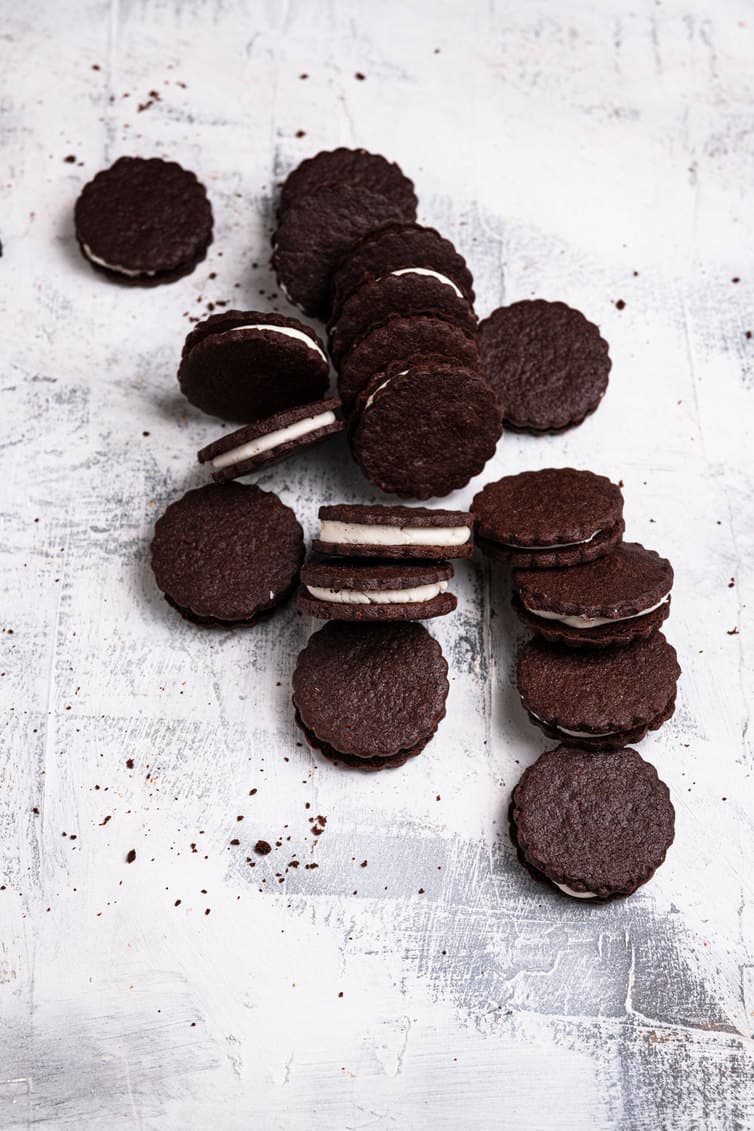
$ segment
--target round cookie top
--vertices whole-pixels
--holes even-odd
[[[293,511],[274,494],[253,486],[232,483],[222,486],[211,484],[190,491],[168,507],[156,523],[151,548],[151,564],[158,586],[179,609],[196,617],[230,622],[249,621],[282,601],[295,586],[304,556],[303,532]]]
[[[178,374],[181,390],[190,402],[207,413],[229,420],[253,422],[322,398],[329,384],[329,363],[322,343],[312,327],[295,319],[268,312],[234,310],[210,316],[189,332],[183,348]]]
[[[473,498],[472,509],[477,519],[477,533],[484,539],[507,546],[533,549],[557,547],[589,541],[601,531],[613,528],[622,521],[623,499],[620,488],[605,477],[586,470],[567,468],[549,468],[504,477],[487,485]]]
[[[370,229],[391,220],[405,218],[403,207],[359,183],[324,183],[310,193],[295,197],[282,211],[274,237],[272,262],[279,284],[288,298],[308,314],[326,319],[330,311],[330,289],[332,273],[342,253]]]
[[[444,715],[448,691],[447,664],[439,643],[418,623],[356,624],[332,621],[312,635],[299,657],[293,680],[293,701],[305,727],[335,751],[361,759],[392,758],[428,740]]]
[[[517,667],[517,683],[523,706],[539,720],[562,731],[574,732],[574,737],[590,738],[624,733],[649,724],[663,714],[673,700],[680,671],[675,650],[660,631],[649,638],[636,640],[626,646],[594,650],[577,650],[551,645],[536,639],[529,641],[520,652]]]
[[[604,899],[630,893],[651,878],[657,867],[661,865],[674,838],[674,811],[667,786],[659,779],[656,769],[631,748],[614,751],[582,751],[564,745],[544,753],[524,773],[514,792],[512,814],[518,846],[529,864],[575,897]]]
[[[451,242],[432,228],[413,223],[392,223],[369,232],[352,248],[344,254],[333,276],[333,314],[337,314],[346,298],[367,280],[378,278],[401,268],[419,267],[436,271],[454,281],[472,306],[474,301],[473,279],[465,260]]]
[[[670,562],[637,543],[624,542],[597,560],[567,569],[513,570],[513,588],[526,608],[533,611],[543,611],[562,617],[615,621],[634,617],[650,611],[669,595],[673,582],[673,570]]]
[[[374,327],[383,323],[393,315],[407,316],[422,315],[443,319],[460,327],[472,336],[477,336],[477,318],[468,301],[454,282],[446,277],[440,278],[419,268],[412,268],[400,273],[393,272],[375,280],[368,280],[349,295],[338,314],[329,324],[329,341],[331,353],[337,365],[358,339]]]
[[[374,326],[358,339],[340,360],[338,376],[338,389],[347,412],[351,409],[359,393],[375,376],[393,362],[408,363],[430,354],[442,356],[448,360],[475,371],[480,371],[481,361],[475,337],[466,329],[442,318],[420,315],[405,317],[396,313],[383,323]]]
[[[506,423],[515,429],[536,432],[558,432],[578,424],[597,407],[606,390],[611,366],[607,343],[601,337],[598,328],[577,311],[561,302],[526,300],[496,310],[479,325],[480,347],[489,378],[503,403]]]
[[[279,214],[326,183],[352,184],[364,187],[392,202],[396,209],[396,215],[405,220],[413,220],[416,214],[417,200],[413,183],[402,171],[398,165],[377,154],[373,154],[364,149],[352,149],[341,147],[331,151],[325,151],[304,160],[289,173],[281,189]]]
[[[148,281],[160,282],[162,276],[177,277],[192,269],[204,255],[212,237],[213,214],[205,189],[194,174],[174,162],[153,158],[121,157],[109,168],[100,172],[83,189],[74,207],[76,236],[86,257],[95,265],[113,274],[135,282]]]
[[[501,410],[493,391],[484,379],[471,371],[431,356],[400,371],[394,364],[361,393],[357,407],[354,427],[350,438],[353,454],[368,479],[387,493],[420,500],[443,495],[463,486],[481,470],[494,453],[502,428]]]

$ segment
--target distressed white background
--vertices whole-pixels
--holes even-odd
[[[754,12],[743,0],[635,2],[291,2],[50,0],[2,6],[0,26],[0,278],[2,421],[2,743],[0,779],[0,1126],[8,1128],[287,1129],[746,1128],[754,1123],[752,851],[752,472],[754,436],[752,217]],[[567,300],[598,322],[611,344],[614,372],[603,407],[578,430],[545,440],[507,434],[482,478],[449,500],[464,506],[483,480],[526,468],[571,463],[624,479],[628,534],[672,558],[678,575],[668,630],[684,667],[676,717],[640,747],[672,787],[678,838],[657,878],[629,901],[598,907],[564,901],[520,869],[506,835],[505,806],[519,773],[548,743],[526,723],[510,681],[517,636],[504,581],[478,562],[458,567],[459,612],[432,625],[452,665],[448,715],[427,752],[397,772],[360,776],[321,762],[300,745],[289,703],[290,671],[311,627],[291,606],[253,631],[201,632],[174,615],[155,588],[147,562],[151,524],[164,505],[203,479],[193,455],[218,429],[179,397],[174,373],[189,319],[217,300],[282,309],[266,266],[274,185],[300,157],[337,144],[363,145],[397,159],[417,183],[421,218],[456,239],[476,275],[479,313],[529,295]],[[196,170],[208,187],[216,215],[216,243],[193,277],[146,291],[109,286],[82,262],[72,235],[71,210],[82,183],[121,154],[166,155]],[[376,499],[338,442],[261,475],[312,528],[321,501]],[[252,869],[245,861],[258,837],[283,843]],[[309,817],[327,816],[325,833],[313,837]]]

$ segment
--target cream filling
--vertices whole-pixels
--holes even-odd
[[[472,532],[470,526],[442,527],[438,526],[430,527],[399,526],[350,523],[331,520],[323,520],[319,537],[322,542],[355,545],[449,547],[467,544],[471,539]]]
[[[304,419],[282,428],[258,437],[216,457],[212,462],[213,470],[218,471],[251,458],[336,422],[336,415],[332,410],[313,417]]]
[[[111,271],[130,277],[148,276],[151,277],[158,273],[153,270],[134,270],[121,265],[112,264],[95,255],[87,244],[83,243],[82,246],[85,256],[94,264],[99,265]]]
[[[277,333],[302,342],[315,351],[327,363],[327,358],[324,352],[315,340],[308,334],[294,327],[289,327],[266,324],[245,324],[231,327],[226,330],[218,332],[211,337],[219,337],[232,332],[243,330],[256,330]]]
[[[622,617],[599,617],[591,618],[575,615],[571,616],[563,615],[550,611],[532,609],[525,605],[528,611],[534,615],[544,619],[555,620],[567,626],[582,629],[587,629],[604,625],[622,622],[644,616],[658,609],[669,600],[670,593],[668,593],[656,604],[637,613]]]
[[[365,409],[371,406],[375,398],[379,392],[383,389],[390,383],[390,378],[379,385],[374,391],[368,398],[365,405]]]
[[[448,277],[431,269],[419,267],[408,267],[391,272],[388,277],[399,277],[407,275],[415,275],[435,278],[444,284],[450,286],[458,297],[464,299],[463,293],[457,285]]]
[[[554,881],[550,881],[564,893],[575,898],[586,899],[597,898],[596,893],[584,891],[578,891],[569,887],[568,885],[558,883]]]
[[[354,605],[385,604],[402,604],[426,602],[445,592],[449,586],[447,580],[415,587],[395,590],[373,590],[369,591],[343,590],[307,586],[308,592],[314,597],[323,601]]]
[[[593,541],[602,531],[597,529],[589,538],[579,541],[545,546],[531,545],[523,545],[512,543],[501,542],[500,544],[506,547],[523,552],[532,551],[555,551],[580,545],[585,545]]]
[[[534,712],[528,709],[533,718],[547,726],[552,726],[562,733],[573,737],[586,738],[600,738],[610,736],[620,732],[614,731],[597,733],[576,731],[568,729],[559,724],[548,723]]]

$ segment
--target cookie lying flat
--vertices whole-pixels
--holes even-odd
[[[381,277],[395,270],[413,266],[431,269],[454,281],[472,306],[474,302],[473,278],[464,259],[449,240],[441,236],[435,229],[413,223],[392,223],[376,229],[365,236],[343,256],[334,274],[332,282],[333,300],[333,317],[337,315],[347,297],[368,280]]]
[[[121,157],[109,168],[100,172],[83,189],[75,205],[75,231],[82,253],[93,266],[115,281],[141,285],[152,285],[173,281],[191,272],[205,256],[212,239],[213,215],[204,187],[193,174],[176,163],[156,158]]]
[[[323,554],[352,557],[403,559],[428,559],[469,558],[473,552],[473,516],[467,512],[419,507],[354,504],[322,506],[319,511],[320,531],[312,546],[314,551]]]
[[[395,315],[403,316],[420,315],[441,318],[460,327],[474,337],[477,331],[477,319],[472,307],[457,284],[447,277],[422,267],[410,267],[394,271],[376,280],[369,280],[349,295],[338,314],[328,325],[330,352],[337,366],[354,343],[371,329]]]
[[[552,645],[538,639],[531,640],[521,651],[517,666],[518,690],[530,720],[549,736],[569,745],[590,749],[612,750],[641,740],[649,730],[655,730],[674,713],[677,682],[680,672],[675,650],[659,631],[647,639],[638,639],[625,646],[597,649],[577,649]]]
[[[441,356],[447,360],[478,372],[481,368],[481,360],[475,336],[467,329],[438,317],[393,315],[384,322],[371,328],[365,335],[358,339],[340,360],[338,375],[338,389],[346,411],[351,411],[358,395],[375,376],[393,362],[402,362],[401,369],[412,360],[431,354]]]
[[[283,411],[264,420],[249,424],[215,441],[198,452],[197,458],[200,463],[212,463],[212,478],[217,482],[225,482],[247,474],[264,465],[278,462],[343,430],[344,426],[339,398],[331,398]]]
[[[298,606],[304,612],[321,619],[352,621],[389,621],[422,620],[451,613],[458,605],[455,596],[447,592],[448,583],[453,575],[453,568],[448,562],[438,561],[393,562],[387,561],[364,562],[352,560],[325,559],[305,563],[301,571],[302,588],[298,598]]]
[[[512,832],[524,862],[566,894],[575,898],[604,900],[629,895],[649,880],[664,860],[674,837],[675,814],[667,786],[659,779],[656,769],[633,749],[584,751],[563,745],[542,754],[524,773],[512,796]]]
[[[401,765],[410,757],[419,753],[433,736],[444,714],[448,691],[447,664],[440,647],[423,626],[416,623],[388,624],[354,624],[332,621],[312,635],[299,657],[293,677],[293,699],[298,721],[310,744],[335,760],[369,770]]]
[[[416,213],[417,201],[413,183],[402,171],[398,165],[379,155],[373,154],[364,149],[350,149],[342,147],[331,151],[324,151],[301,162],[287,177],[281,189],[279,208],[279,214],[327,183],[351,184],[363,187],[391,202],[400,218],[406,220],[414,220]]]
[[[567,468],[551,469],[509,475],[488,485],[473,498],[472,509],[476,518],[476,540],[481,550],[489,556],[507,561],[516,569],[541,569],[568,567],[599,558],[620,541],[623,533],[623,498],[620,488],[605,477],[589,471]]]
[[[504,405],[506,425],[510,428],[537,433],[559,432],[581,423],[587,415],[596,409],[606,390],[611,366],[607,344],[600,335],[599,330],[580,313],[563,303],[535,300],[520,302],[498,309],[479,325],[480,346],[489,379]]]
[[[262,614],[276,607],[294,590],[304,555],[303,532],[293,511],[274,494],[258,488],[234,483],[222,486],[211,484],[190,491],[168,507],[156,523],[151,548],[151,563],[156,581],[169,603],[188,619],[203,624],[251,624]]]
[[[289,299],[307,313],[324,319],[330,314],[330,284],[332,273],[344,251],[369,230],[391,220],[406,218],[403,207],[358,183],[325,183],[309,194],[298,196],[281,212],[278,227],[274,235],[272,262],[279,285]]]
[[[178,372],[178,380],[182,391],[189,401],[204,411],[227,420],[251,422],[264,419],[279,412],[319,400],[325,395],[329,381],[329,363],[321,341],[311,327],[295,319],[267,312],[234,310],[211,316],[195,326],[186,339]]]
[[[514,608],[525,625],[546,640],[575,647],[621,645],[650,635],[663,623],[669,612],[673,575],[672,567],[666,559],[636,543],[623,542],[597,560],[567,569],[513,571]]]
[[[353,428],[350,438],[352,453],[368,479],[387,493],[420,500],[443,495],[463,486],[481,470],[494,453],[502,428],[501,410],[493,391],[481,376],[442,359],[426,358],[401,371],[394,364],[361,393],[353,419]]]

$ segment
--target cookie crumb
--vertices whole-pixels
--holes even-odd
[[[126,856],[126,863],[130,864],[134,862],[136,858],[136,849],[130,849]]]
[[[272,851],[272,847],[267,841],[259,839],[255,844],[254,849],[257,854],[264,856],[268,854]]]

